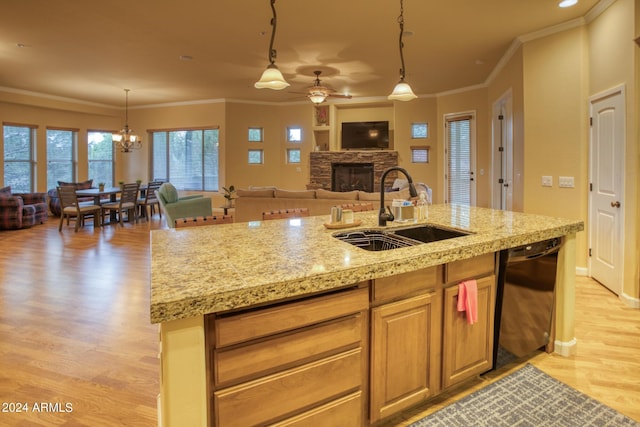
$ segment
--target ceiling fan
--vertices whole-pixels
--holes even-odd
[[[320,104],[326,100],[326,98],[331,97],[351,99],[352,95],[336,93],[331,89],[325,86],[322,86],[319,77],[321,73],[320,69],[313,72],[316,76],[313,86],[309,87],[307,91],[307,97],[315,104]]]

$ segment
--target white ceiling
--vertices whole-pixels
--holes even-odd
[[[356,98],[386,96],[398,80],[400,64],[398,45],[399,27],[397,22],[400,6],[399,0],[277,0],[276,63],[292,86],[282,91],[255,89],[253,85],[268,63],[271,11],[269,0],[3,0],[0,15],[0,90],[21,90],[118,107],[124,103],[124,88],[130,88],[129,102],[130,106],[194,101],[220,98],[270,102],[294,102],[306,99],[300,93],[313,84],[313,70],[322,70],[322,83],[338,91],[351,93]],[[430,95],[484,83],[516,38],[584,17],[599,0],[582,0],[572,8],[560,9],[556,0],[404,0],[405,29],[414,34],[404,39],[406,78],[417,95]],[[190,61],[180,60],[181,55],[192,56]]]

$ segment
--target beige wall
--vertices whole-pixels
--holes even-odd
[[[434,200],[438,193],[440,186],[437,160],[440,156],[440,151],[438,145],[438,136],[437,101],[435,97],[416,99],[410,102],[396,102],[394,106],[394,148],[398,153],[398,159],[399,165],[405,168],[413,178],[414,182],[423,182],[432,188]],[[428,164],[411,163],[411,146],[426,146],[430,146],[429,155],[430,159]],[[411,139],[411,124],[416,123],[426,123],[428,127],[428,139]]]
[[[528,42],[523,47],[523,86],[525,119],[524,124],[524,211],[528,212],[586,220],[588,195],[588,119],[586,81],[584,62],[586,57],[586,28],[580,27]],[[587,265],[587,233],[579,233],[577,237],[578,265],[583,267]],[[560,176],[574,177],[575,188],[560,188],[558,182]],[[542,187],[541,180],[543,175],[553,176],[553,187]]]

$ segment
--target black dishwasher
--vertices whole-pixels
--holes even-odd
[[[501,251],[500,256],[500,265],[496,303],[496,311],[494,331],[494,368],[498,368],[514,359],[528,355],[546,345],[549,341],[553,315],[558,252],[563,242],[562,238],[555,238]]]

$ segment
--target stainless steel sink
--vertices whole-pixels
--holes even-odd
[[[339,233],[332,235],[337,238],[360,248],[371,251],[381,251],[416,245],[421,243],[421,242],[400,236],[395,235],[382,230],[356,230],[352,231]]]
[[[388,230],[373,230],[369,229],[344,232],[333,234],[333,237],[341,240],[363,249],[371,251],[382,251],[417,245],[442,240],[465,236],[471,234],[466,232],[441,227],[432,225],[421,225],[404,228]]]
[[[396,235],[405,237],[425,243],[428,243],[443,240],[469,235],[470,233],[458,230],[431,225],[422,225],[418,226],[414,226],[400,229],[388,230],[392,233]]]

